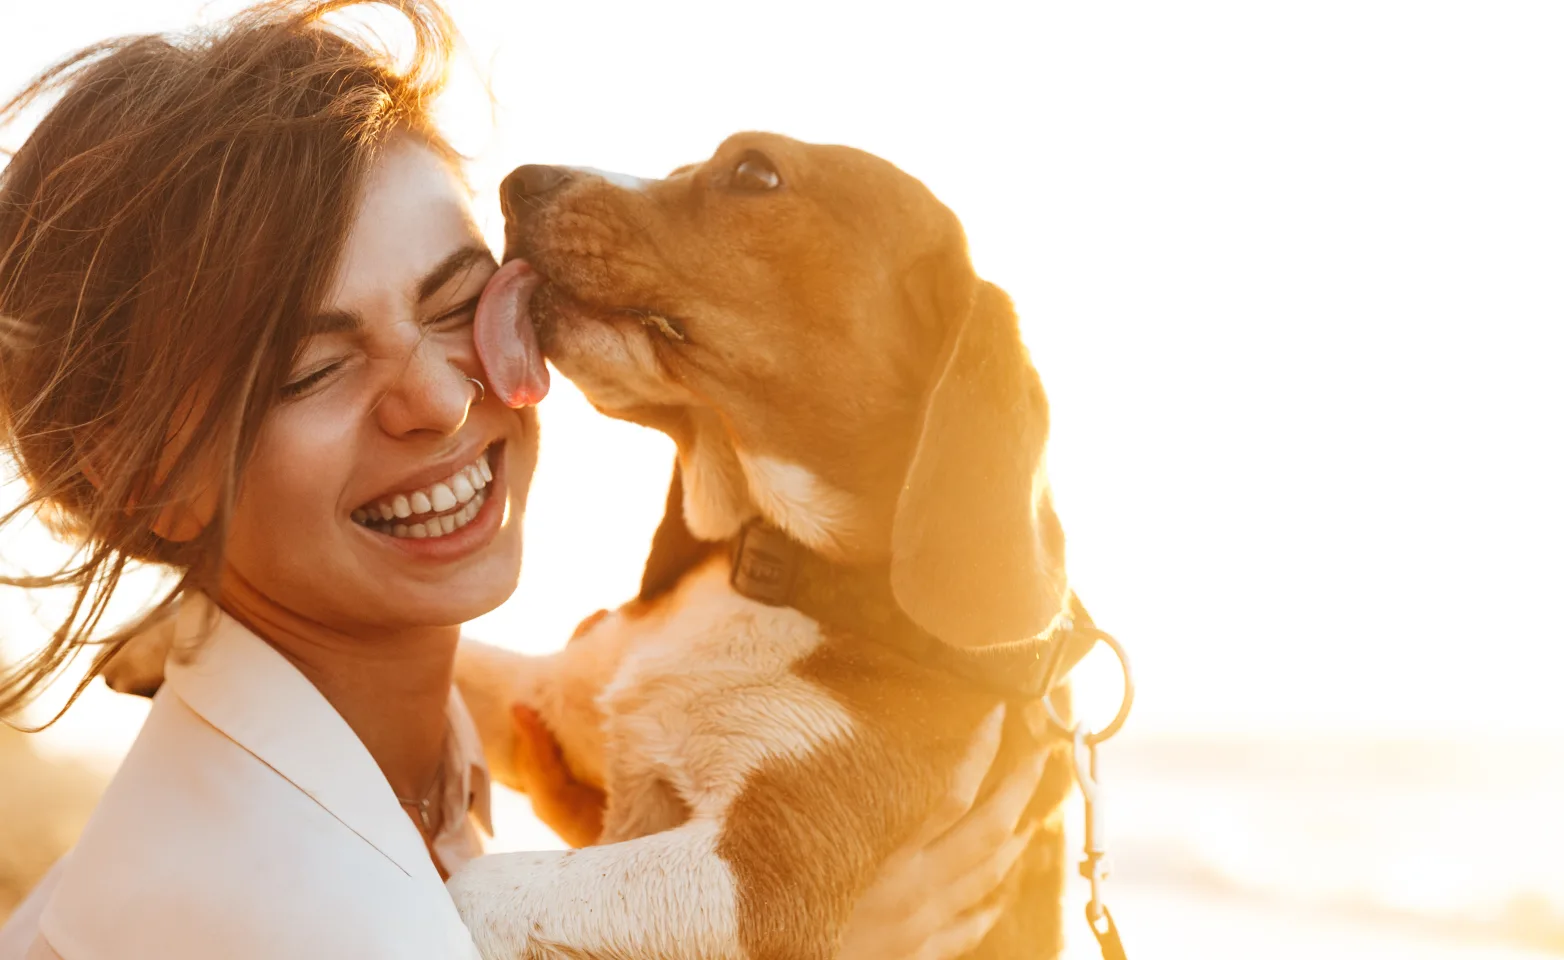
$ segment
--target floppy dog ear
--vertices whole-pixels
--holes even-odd
[[[966,314],[946,336],[946,351],[927,399],[921,431],[897,505],[892,536],[891,582],[898,605],[919,625],[953,646],[972,647],[1020,640],[1040,633],[1059,610],[1065,588],[1062,532],[1051,503],[1043,459],[1049,426],[1046,396],[1021,338],[1016,312],[1005,292],[979,279]]]
[[[665,514],[656,531],[644,569],[638,598],[643,601],[650,601],[671,589],[685,573],[713,551],[713,544],[699,540],[690,531],[684,520],[682,475],[676,459],[665,508]]]

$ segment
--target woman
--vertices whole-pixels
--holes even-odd
[[[501,604],[514,589],[521,557],[521,518],[537,450],[536,416],[487,398],[469,330],[477,299],[497,266],[477,231],[452,153],[430,121],[453,34],[433,2],[397,2],[418,36],[411,67],[398,71],[366,44],[325,26],[319,16],[352,0],[262,6],[199,38],[138,37],[93,47],[42,78],[6,108],[10,118],[49,91],[64,92],[0,176],[0,425],[36,508],[81,551],[58,575],[11,583],[76,589],[79,601],[45,648],[0,679],[0,716],[33,699],[90,638],[127,563],[154,562],[176,571],[183,656],[80,841],[0,935],[0,957],[469,957],[474,950],[440,881],[481,849],[472,823],[485,817],[488,784],[469,720],[450,683],[460,624]],[[1005,875],[1019,845],[973,856],[969,837],[1015,824],[1042,759],[969,814],[998,730],[978,742],[947,817],[893,858],[862,902],[844,938],[845,956],[954,957],[983,934],[993,915],[976,908]],[[403,535],[362,524],[363,506],[444,484],[430,506],[441,524]],[[578,796],[542,752],[532,756],[530,786],[554,799]]]

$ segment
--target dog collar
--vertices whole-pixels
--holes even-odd
[[[1041,634],[1011,642],[972,649],[953,647],[913,622],[894,600],[888,565],[850,566],[829,561],[758,518],[747,523],[730,543],[731,584],[739,594],[768,605],[790,607],[826,626],[883,645],[934,671],[960,677],[1008,700],[1038,700],[1053,689],[1101,636],[1072,591],[1066,609]]]

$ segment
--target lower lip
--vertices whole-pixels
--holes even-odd
[[[485,488],[488,495],[477,513],[469,523],[449,534],[427,538],[396,537],[369,529],[357,523],[352,524],[378,544],[414,560],[437,563],[460,560],[481,550],[493,540],[503,522],[508,500],[503,443],[493,448],[490,466],[494,478]]]

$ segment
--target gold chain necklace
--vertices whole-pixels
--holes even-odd
[[[440,787],[444,784],[447,761],[447,747],[450,728],[447,728],[446,735],[442,738],[438,761],[430,783],[419,799],[410,799],[397,795],[396,799],[401,806],[415,812],[419,823],[425,835],[432,838],[435,830],[436,801],[441,795]]]

